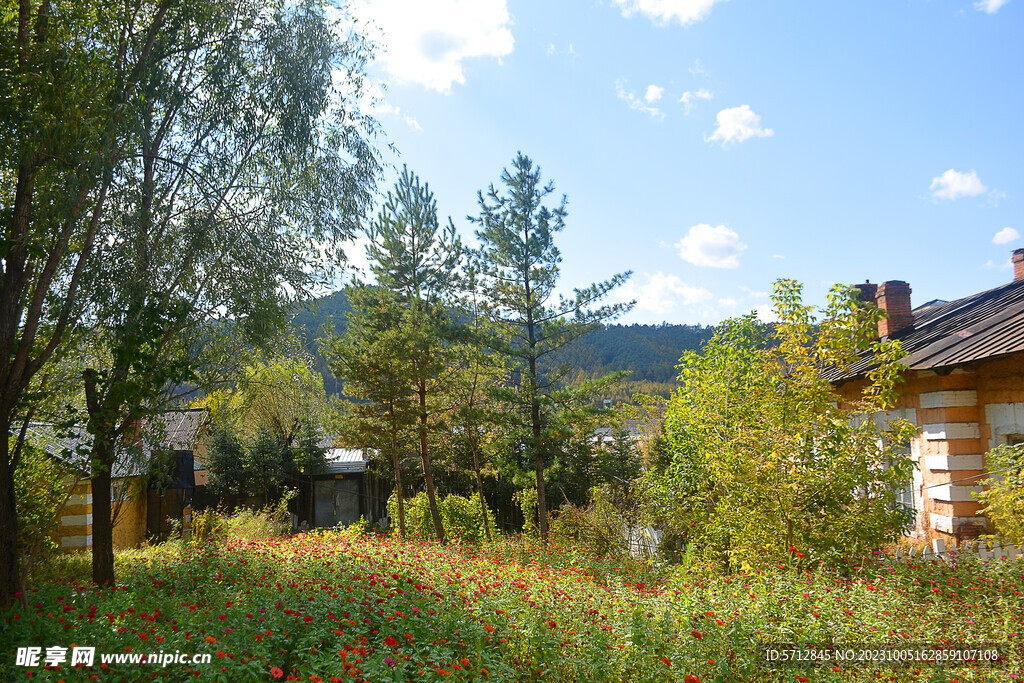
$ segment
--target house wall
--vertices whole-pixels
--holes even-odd
[[[919,513],[914,535],[927,539],[942,538],[950,542],[962,542],[986,531],[987,524],[973,495],[983,490],[980,480],[985,471],[985,452],[1015,436],[1024,436],[1024,354],[989,360],[954,369],[944,375],[931,371],[907,371],[899,388],[898,409],[913,410],[914,422],[920,430],[911,445],[911,454],[920,469],[914,483],[914,503]],[[837,386],[838,393],[847,401],[855,399],[866,384],[862,379]]]
[[[88,479],[77,480],[69,476],[61,483],[72,488],[67,502],[57,515],[57,525],[50,535],[61,549],[70,552],[91,548],[93,544],[93,511],[91,485]],[[113,529],[113,543],[116,548],[125,548],[138,546],[146,537],[146,502],[144,481],[134,477],[123,491],[128,494],[121,502],[122,506]],[[114,484],[115,492],[121,488],[120,482]]]
[[[137,547],[145,540],[147,529],[147,500],[145,483],[141,479],[137,478],[131,481],[122,492],[121,499],[113,504],[119,506],[113,531],[113,543],[116,548],[126,548]]]
[[[79,480],[68,475],[61,484],[72,487],[67,502],[57,515],[57,523],[55,528],[50,535],[62,550],[72,551],[92,547],[92,502],[91,485],[88,480]]]

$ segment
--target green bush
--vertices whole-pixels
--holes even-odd
[[[234,540],[254,540],[272,536],[286,535],[291,529],[291,519],[287,504],[297,495],[295,489],[287,489],[277,502],[262,508],[237,507],[232,514],[211,509],[196,512],[193,517],[192,544],[201,545],[212,537]]]
[[[485,538],[480,512],[480,503],[479,494],[475,494],[471,497],[449,495],[438,502],[438,510],[447,539],[480,544]],[[434,530],[426,494],[420,491],[414,498],[404,500],[407,533],[412,537],[427,538],[436,538]],[[397,500],[394,494],[389,498],[387,505],[388,513],[396,526],[398,518]],[[487,512],[489,526],[493,531],[496,527],[493,512],[488,508]]]
[[[980,482],[988,488],[975,497],[985,506],[982,511],[990,521],[998,535],[1006,542],[1013,545],[1024,543],[1024,445],[1019,444],[1012,446],[1001,446],[986,454],[985,459],[989,472],[997,473]]]
[[[625,526],[623,516],[613,503],[613,494],[607,489],[596,488],[591,491],[589,506],[562,505],[551,526],[551,532],[557,541],[573,541],[581,544],[602,557],[609,555],[622,555],[629,554],[625,538]]]
[[[67,490],[60,483],[68,472],[68,468],[36,447],[26,443],[15,473],[15,494],[17,502],[18,528],[18,547],[24,563],[29,565],[32,558],[40,554],[44,556],[58,551],[58,545],[50,535],[57,525],[57,517],[67,498]]]

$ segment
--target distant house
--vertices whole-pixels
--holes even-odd
[[[182,512],[190,503],[196,484],[195,470],[202,467],[195,454],[205,452],[200,437],[205,426],[208,412],[204,409],[165,412],[149,420],[139,431],[145,435],[136,442],[120,448],[112,469],[112,489],[114,521],[113,540],[116,547],[134,547],[148,536],[157,536],[169,528],[168,517],[181,519]],[[27,435],[28,441],[67,466],[68,473],[62,483],[71,488],[67,502],[58,515],[54,538],[61,548],[70,550],[91,548],[93,522],[91,485],[89,479],[91,436],[83,427],[58,428],[50,423],[30,423]],[[167,470],[158,482],[151,476],[151,465],[157,452],[167,456]]]
[[[1013,252],[1014,280],[1000,287],[952,301],[933,301],[912,310],[910,285],[903,281],[858,285],[863,300],[873,301],[889,315],[879,323],[879,337],[900,340],[907,357],[902,361],[907,366],[897,405],[890,415],[906,418],[919,428],[919,433],[907,447],[918,467],[912,485],[902,494],[904,502],[917,512],[913,535],[926,539],[939,538],[961,540],[986,532],[987,524],[973,495],[983,489],[980,482],[987,472],[984,454],[996,446],[1024,442],[1024,248]],[[874,364],[869,354],[847,372],[833,370],[827,375],[842,395],[853,400],[865,384],[864,377]]]
[[[311,486],[312,496],[304,495],[299,507],[306,513],[299,516],[309,520],[311,527],[331,527],[340,524],[351,524],[362,518],[369,522],[378,522],[387,515],[386,505],[392,486],[377,476],[362,450],[330,447],[325,456],[327,466],[324,471],[311,475]]]

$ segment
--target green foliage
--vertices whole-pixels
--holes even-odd
[[[611,490],[621,495],[629,488],[631,482],[642,473],[642,465],[637,446],[631,439],[628,430],[620,426],[613,430],[609,441],[605,443],[596,452],[596,464],[597,476],[604,481]]]
[[[707,558],[734,567],[757,566],[787,559],[793,547],[803,554],[801,564],[838,563],[845,557],[860,555],[897,538],[910,519],[896,501],[897,493],[910,481],[913,464],[904,449],[915,429],[900,419],[884,424],[884,413],[893,403],[901,353],[897,341],[868,343],[880,312],[857,302],[854,290],[836,286],[819,321],[800,300],[800,285],[783,279],[775,283],[774,304],[780,322],[772,327],[759,323],[753,314],[722,323],[702,353],[689,352],[680,360],[682,386],[669,403],[665,426],[673,462],[663,476],[651,472],[653,513],[671,520],[675,529]],[[879,366],[870,373],[862,398],[850,406],[839,406],[840,398],[821,374],[821,367],[849,365],[859,350],[871,347]]]
[[[481,503],[478,493],[468,497],[451,494],[439,500],[437,506],[442,522],[446,538],[471,543],[482,543],[485,539],[484,527],[481,518]],[[427,499],[425,492],[419,492],[415,497],[404,500],[407,529],[409,535],[416,538],[437,539]],[[398,503],[394,493],[388,500],[387,507],[389,516],[393,519],[397,519]],[[487,509],[489,527],[495,528],[493,512]]]
[[[566,197],[553,210],[543,204],[554,191],[554,184],[541,182],[541,171],[521,152],[502,174],[503,192],[491,185],[486,193],[478,192],[479,217],[471,219],[479,226],[476,235],[481,246],[474,252],[473,269],[479,271],[486,314],[493,324],[493,332],[486,344],[509,359],[510,370],[519,378],[513,388],[500,397],[510,406],[506,414],[510,432],[518,432],[518,441],[532,465],[536,480],[538,525],[541,536],[547,538],[547,505],[544,470],[554,455],[555,440],[550,438],[560,406],[552,398],[552,389],[557,388],[560,372],[546,373],[539,365],[548,355],[601,326],[603,322],[629,310],[633,303],[597,305],[615,288],[625,282],[631,273],[621,273],[606,281],[575,290],[573,296],[568,298],[555,294],[561,258],[553,237],[565,227]]]
[[[291,519],[288,507],[297,494],[297,489],[286,489],[277,501],[262,507],[238,507],[231,512],[219,511],[211,508],[195,513],[193,517],[192,535],[188,545],[199,548],[212,538],[224,542],[253,541],[284,535],[291,531]]]
[[[675,367],[682,351],[697,350],[712,337],[713,331],[711,327],[696,325],[663,325],[608,324],[580,339],[575,343],[553,353],[547,363],[553,369],[565,363],[575,370],[579,369],[587,377],[600,377],[611,372],[629,371],[629,382],[667,388],[666,397],[677,385]],[[606,397],[628,401],[633,393],[655,394],[660,392],[641,389],[636,389],[632,392]]]
[[[1005,542],[1014,545],[1024,544],[1024,443],[1011,446],[1001,446],[988,452],[985,457],[987,469],[994,474],[979,482],[988,488],[975,496],[984,507],[981,512],[987,517],[997,535]]]
[[[287,349],[280,353],[267,355],[241,369],[234,387],[229,389],[219,389],[206,395],[197,405],[209,408],[213,422],[238,433],[245,440],[254,441],[260,433],[270,434],[281,444],[292,445],[306,432],[323,433],[329,420],[330,410],[322,379],[310,366],[311,359],[301,354],[286,356]]]
[[[290,445],[282,443],[277,436],[267,431],[259,431],[251,441],[245,442],[234,432],[221,426],[215,426],[212,431],[207,456],[209,471],[208,485],[211,491],[221,494],[248,496],[261,495],[268,500],[302,473],[316,472],[323,467],[326,450],[318,445],[318,433],[305,430],[302,438],[295,444]]]
[[[25,444],[15,475],[15,492],[17,501],[18,527],[18,549],[24,565],[30,565],[35,556],[40,554],[46,555],[58,551],[57,543],[49,535],[58,527],[58,514],[67,499],[67,489],[61,484],[69,473],[70,469],[31,444]]]
[[[478,546],[399,541],[396,537],[353,537],[330,530],[279,538],[225,540],[183,554],[171,542],[118,555],[118,569],[125,582],[116,590],[94,590],[51,572],[34,588],[31,605],[8,612],[4,642],[11,651],[43,642],[88,643],[100,652],[122,651],[131,628],[144,632],[157,651],[209,653],[214,664],[194,675],[195,664],[173,662],[159,668],[158,680],[232,681],[355,678],[376,682],[568,681],[667,683],[795,683],[805,678],[816,683],[1014,681],[1024,662],[1018,642],[1022,617],[1018,596],[1024,589],[1020,563],[957,560],[892,564],[880,556],[866,561],[852,577],[828,570],[799,571],[788,565],[750,574],[703,577],[676,567],[667,576],[644,561],[619,555],[600,556],[578,545],[509,537]],[[999,646],[1004,658],[995,666],[959,666],[960,662],[875,662],[866,666],[766,666],[765,643],[828,643],[871,646],[947,642]],[[106,673],[97,666],[36,672],[36,678],[80,682],[96,676],[134,683],[154,680],[152,666],[111,663]],[[26,678],[10,654],[0,662],[0,679]],[[143,639],[133,634],[133,652]]]
[[[558,541],[577,543],[600,556],[629,554],[626,542],[624,517],[616,503],[617,495],[607,488],[596,488],[591,491],[589,503],[583,506],[563,505],[552,523],[551,531]]]

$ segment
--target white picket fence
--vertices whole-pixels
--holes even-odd
[[[945,539],[933,539],[931,546],[926,546],[919,554],[912,548],[907,554],[898,549],[892,559],[897,562],[904,561],[950,560],[958,557],[975,556],[981,561],[996,560],[1011,560],[1024,559],[1024,545],[1017,547],[1011,545],[1004,548],[999,541],[974,541],[958,549],[947,549]],[[664,533],[649,526],[642,528],[627,528],[623,535],[630,552],[633,557],[654,558]]]
[[[663,537],[663,532],[650,526],[640,528],[626,528],[623,533],[623,537],[632,556],[651,559],[656,556],[658,547]]]
[[[978,541],[970,543],[959,549],[947,549],[945,539],[934,539],[930,547],[926,546],[920,554],[916,554],[913,548],[906,555],[898,549],[893,559],[896,561],[933,560],[937,559],[944,560],[972,555],[983,561],[992,560],[1016,560],[1024,557],[1024,544],[1020,547],[1011,546],[1003,547],[999,541]]]

